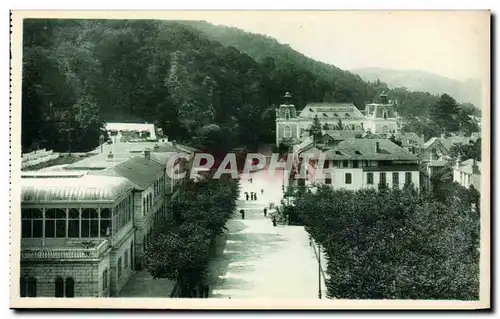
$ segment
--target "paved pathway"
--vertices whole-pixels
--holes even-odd
[[[283,176],[270,177],[266,171],[252,173],[253,183],[249,183],[247,177],[242,177],[242,195],[239,209],[244,208],[246,213],[244,221],[238,213],[227,224],[228,232],[225,243],[221,243],[221,252],[211,264],[210,271],[211,298],[260,298],[283,299],[318,299],[318,264],[313,251],[309,244],[309,236],[302,226],[281,226],[273,227],[272,222],[263,216],[263,208],[270,202],[279,202],[282,197],[281,185]],[[243,198],[245,191],[258,191],[258,201],[252,201],[246,202]],[[264,195],[260,195],[260,189],[264,189]],[[326,290],[321,282],[323,294]]]

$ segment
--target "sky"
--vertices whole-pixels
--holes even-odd
[[[402,11],[397,12],[369,11],[326,11],[286,12],[281,11],[241,12],[203,12],[202,19],[208,22],[236,27],[250,32],[264,34],[274,38],[311,58],[335,65],[343,69],[352,69],[368,67],[376,67],[396,69],[416,69],[463,81],[469,78],[483,79],[489,75],[489,13],[477,11],[425,11],[416,12]]]

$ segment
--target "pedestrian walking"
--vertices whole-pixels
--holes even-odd
[[[272,222],[274,227],[278,226],[277,225],[276,217],[274,216],[273,215]]]
[[[251,192],[250,197],[251,195],[251,200],[254,200],[254,192]]]
[[[249,180],[251,184],[253,181],[253,179],[251,178]]]
[[[267,208],[264,208],[264,216],[267,217]]]
[[[240,212],[242,219],[245,219],[245,212],[242,208],[240,211]]]
[[[245,192],[246,201],[250,200],[249,199],[249,195],[248,192]]]
[[[257,199],[257,194],[255,192],[254,197],[255,202]]]
[[[262,188],[261,191],[261,195],[263,195],[264,190]]]

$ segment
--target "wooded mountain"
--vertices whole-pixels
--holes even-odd
[[[471,103],[480,110],[481,106],[481,81],[472,79],[464,81],[460,81],[435,74],[418,70],[401,70],[382,68],[377,68],[373,67],[369,68],[352,69],[351,72],[360,75],[366,81],[373,82],[379,80],[388,84],[390,88],[399,87],[405,87],[412,91],[419,91],[428,92],[432,94],[448,94],[452,96],[460,103]]]
[[[275,107],[281,103],[284,92],[291,92],[298,109],[311,101],[352,102],[362,110],[366,102],[376,101],[381,90],[387,90],[391,98],[398,100],[398,111],[403,117],[417,119],[411,129],[429,137],[436,134],[434,123],[420,122],[419,118],[428,118],[439,97],[430,93],[414,92],[397,88],[388,90],[386,83],[378,81],[368,84],[359,76],[331,65],[315,61],[268,37],[253,34],[232,28],[216,26],[201,22],[140,20],[50,20],[33,19],[24,21],[23,38],[22,143],[23,151],[44,147],[58,151],[87,151],[97,147],[104,121],[147,122],[156,123],[169,137],[212,152],[223,153],[234,147],[245,146],[252,150],[259,142],[273,142],[275,134]]]

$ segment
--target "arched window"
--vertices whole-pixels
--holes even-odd
[[[355,129],[359,131],[360,130],[362,129],[360,125],[356,125]]]
[[[122,276],[122,260],[121,256],[118,260],[117,265],[117,276],[119,280]]]
[[[111,210],[108,208],[102,208],[100,211],[100,237],[107,237],[111,235]]]
[[[27,282],[25,277],[21,277],[20,280],[20,297],[27,297]]]
[[[36,297],[37,293],[37,282],[36,278],[32,277],[29,277],[27,280],[27,296],[30,297]]]
[[[67,277],[66,280],[66,289],[65,293],[66,297],[74,297],[74,279],[71,277]]]
[[[389,130],[388,131],[388,126],[384,125],[382,129],[383,134],[387,134]]]
[[[290,138],[291,136],[291,130],[290,126],[285,126],[284,129],[284,137],[286,138]]]
[[[64,280],[63,278],[58,276],[55,280],[55,297],[64,297]]]
[[[290,110],[285,110],[285,119],[288,119],[286,120],[290,119]]]
[[[388,115],[388,113],[387,109],[383,109],[383,118],[386,119],[387,119]]]
[[[108,287],[108,270],[107,268],[103,271],[102,278],[102,287],[103,291],[107,291]]]

